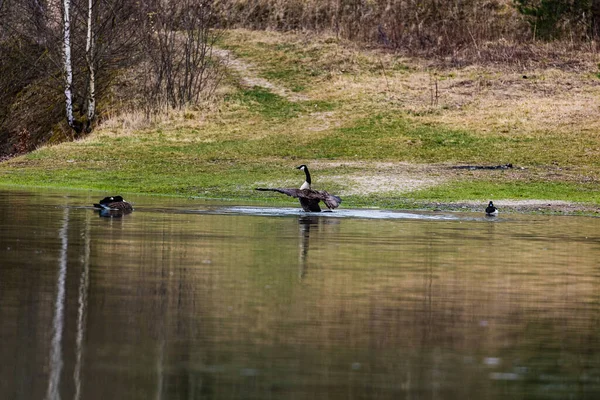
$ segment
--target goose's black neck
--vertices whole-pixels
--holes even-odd
[[[306,177],[306,182],[309,184],[311,184],[311,177],[308,169],[305,165],[304,170]]]

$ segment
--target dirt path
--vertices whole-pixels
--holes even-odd
[[[213,48],[213,54],[220,58],[224,62],[225,66],[235,72],[240,77],[240,82],[243,86],[251,88],[256,86],[267,89],[272,92],[291,101],[299,101],[308,100],[308,97],[292,92],[290,90],[258,76],[257,68],[253,65],[238,58],[229,50]]]

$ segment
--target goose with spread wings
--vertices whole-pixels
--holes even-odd
[[[319,203],[322,200],[329,209],[335,209],[341,204],[342,200],[339,196],[332,195],[325,191],[319,191],[311,189],[311,177],[307,165],[301,165],[296,169],[304,170],[306,178],[300,189],[288,188],[256,188],[256,190],[263,191],[273,191],[288,195],[294,198],[298,198],[302,207],[305,212],[320,212],[321,210]]]

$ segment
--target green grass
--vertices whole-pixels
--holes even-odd
[[[302,113],[306,113],[318,111],[330,111],[336,107],[333,103],[325,101],[314,101],[292,102],[287,100],[280,96],[260,87],[256,87],[249,89],[240,89],[238,93],[226,97],[225,101],[233,102],[237,102],[245,107],[252,112],[258,113],[263,117],[269,119],[289,119],[298,117]]]
[[[208,131],[219,130],[219,124],[208,124],[202,129],[179,129],[172,132],[164,128],[149,132],[138,132],[129,136],[97,136],[89,140],[44,148],[0,165],[0,183],[35,186],[90,188],[98,190],[223,198],[270,198],[252,191],[257,182],[281,182],[293,184],[303,178],[291,168],[297,164],[315,159],[338,160],[397,160],[423,162],[445,162],[463,160],[474,163],[492,159],[497,162],[524,142],[534,143],[536,139],[492,138],[465,132],[411,124],[407,119],[385,115],[351,121],[348,125],[325,132],[316,138],[290,132],[288,125],[299,119],[300,114],[314,107],[313,103],[293,103],[262,90],[254,89],[237,94],[246,109],[261,116],[258,126],[280,127],[272,133],[256,139],[252,134],[242,138],[201,141]],[[479,181],[454,183],[410,194],[413,200],[449,200],[499,198],[531,198],[567,200],[600,203],[598,192],[590,185],[580,185],[552,182],[506,182],[498,183]],[[397,194],[395,203],[389,196],[348,196],[346,205],[406,206],[408,194]],[[358,171],[322,168],[318,172],[319,178]],[[322,108],[333,110],[333,105],[325,104]],[[331,185],[330,190],[342,188]]]
[[[490,146],[494,143],[489,138],[479,137],[465,132],[412,124],[407,119],[396,116],[384,115],[377,115],[366,119],[355,121],[353,125],[341,128],[332,133],[312,143],[310,149],[313,153],[325,158],[393,159],[409,161],[430,162],[451,161],[456,158],[461,159],[468,158],[474,160],[478,158],[484,158],[493,150]]]

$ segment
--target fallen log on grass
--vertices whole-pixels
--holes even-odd
[[[493,166],[488,166],[468,165],[454,166],[450,168],[453,169],[464,169],[473,170],[484,169],[489,170],[508,169],[513,168],[512,162],[507,164],[505,164]]]

